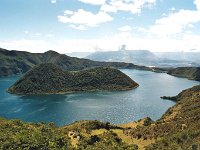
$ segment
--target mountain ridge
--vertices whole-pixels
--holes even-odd
[[[149,68],[144,66],[140,66],[132,64],[133,63],[115,62],[102,62],[94,61],[87,59],[83,59],[72,57],[70,57],[64,54],[60,54],[56,52],[51,50],[44,53],[33,53],[13,50],[11,51],[4,49],[0,49],[0,62],[1,60],[0,69],[0,77],[3,76],[7,76],[11,75],[22,74],[26,72],[30,69],[34,67],[36,65],[43,63],[51,63],[55,64],[65,70],[73,71],[77,70],[81,70],[86,68],[101,67],[107,67],[124,68],[122,69],[128,68],[137,69],[148,70],[152,70]]]

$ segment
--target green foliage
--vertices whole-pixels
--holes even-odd
[[[153,122],[154,121],[150,118],[148,117],[144,119],[144,123],[143,124],[144,126],[148,126],[152,124]]]
[[[164,138],[160,141],[159,141],[154,144],[153,144],[146,148],[150,150],[157,149],[191,149],[198,150],[200,147],[200,139],[199,141],[200,135],[200,129],[191,130],[190,128],[190,130],[182,131],[172,135],[169,135]]]
[[[137,150],[138,148],[138,146],[136,145],[128,145],[122,142],[122,140],[117,136],[118,135],[110,131],[108,132],[104,132],[104,133],[97,136],[96,135],[95,138],[96,142],[93,141],[92,145],[91,142],[91,138],[90,141],[87,141],[91,144],[89,144],[84,148],[87,150],[105,149],[114,150]],[[94,137],[94,136],[92,137],[93,139]]]
[[[82,121],[77,121],[69,125],[64,127],[64,129],[66,133],[70,131],[75,131],[73,130],[80,132],[84,132],[89,133],[93,130],[100,129],[104,129],[108,130],[113,129],[122,129],[122,128],[111,124],[108,122],[101,122],[97,120],[92,121],[88,120],[84,120]]]
[[[25,123],[19,120],[10,120],[0,119],[0,149],[5,150],[13,149],[17,150],[24,149],[30,150],[35,149],[63,149],[72,149],[72,147],[69,141],[64,134],[57,129],[51,127],[51,126],[43,124],[31,124]]]
[[[18,150],[34,150],[39,149],[44,150],[48,150],[52,149],[59,150],[85,149],[89,150],[91,149],[95,150],[99,149],[120,150],[134,150],[138,149],[138,145],[128,145],[122,142],[122,141],[116,134],[109,130],[102,134],[96,135],[92,135],[84,133],[84,131],[90,132],[91,130],[103,128],[108,129],[114,128],[118,128],[108,123],[104,123],[97,121],[84,121],[76,122],[72,124],[60,128],[56,127],[53,123],[46,124],[42,123],[25,123],[19,120],[7,120],[0,117],[0,149],[5,150],[9,150],[13,149]],[[72,146],[72,142],[68,135],[69,131],[75,131],[80,138],[76,147]],[[76,136],[71,137],[76,139]]]

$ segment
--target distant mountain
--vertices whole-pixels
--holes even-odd
[[[68,93],[82,91],[86,91],[107,90],[111,91],[116,90],[127,90],[135,88],[139,85],[129,77],[120,71],[116,69],[112,68],[106,68],[100,67],[86,70],[76,71],[65,71],[55,65],[48,63],[38,65],[29,71],[11,87],[8,90],[9,93],[26,95],[29,94],[53,94]]]
[[[193,61],[193,59],[188,60],[180,59],[175,59],[179,56],[175,57],[164,57],[158,53],[155,53],[155,54],[147,50],[120,50],[116,51],[111,51],[97,52],[93,53],[86,57],[86,58],[97,61],[104,61],[109,62],[116,61],[129,63],[133,63],[139,65],[149,66],[164,67],[181,67],[198,66],[198,61]],[[200,57],[198,58],[194,59],[196,60],[200,58]]]
[[[200,52],[155,52],[154,54],[159,57],[162,58],[170,59],[171,60],[186,61],[193,62],[199,64],[200,67]]]
[[[84,58],[93,53],[91,52],[70,52],[72,53],[67,53],[65,54],[71,57]]]
[[[188,79],[200,81],[200,67],[177,67],[179,68],[170,69],[168,72],[168,74],[179,77],[189,78]]]
[[[60,54],[56,52],[51,50],[44,53],[32,53],[21,51],[17,51],[13,50],[11,51],[4,49],[0,49],[0,76],[4,76],[20,74],[27,72],[28,70],[36,65],[43,63],[51,63],[55,64],[65,70],[79,70],[87,68],[98,67],[108,67],[125,68],[129,68],[142,69],[149,70],[149,67],[139,66],[129,63],[115,62],[99,62],[86,59],[82,59],[73,57],[70,57],[64,54]]]
[[[105,61],[109,62],[116,61],[123,62],[132,63],[140,65],[144,65],[149,66],[154,65],[159,61],[159,57],[158,57],[149,51],[147,50],[119,50],[117,51],[111,51],[97,52],[93,53],[86,57],[86,58],[97,61]]]

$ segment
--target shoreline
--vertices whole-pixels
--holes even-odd
[[[8,91],[8,89],[6,89],[6,92],[13,95],[20,96],[37,96],[52,95],[58,95],[73,94],[81,93],[90,92],[116,92],[114,91],[118,92],[123,91],[127,91],[135,89],[139,87],[139,84],[134,87],[126,88],[125,88],[117,90],[113,89],[114,90],[98,90],[100,89],[94,90],[96,89],[92,90],[86,90],[80,91],[82,90],[78,91],[70,91],[66,92],[50,93],[34,94],[29,94],[13,93]]]

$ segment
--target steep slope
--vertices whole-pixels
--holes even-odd
[[[170,69],[168,72],[168,74],[179,77],[189,78],[188,79],[200,81],[200,67],[177,67],[179,68]]]
[[[196,148],[196,149],[200,148],[199,146],[200,142],[200,114],[199,116],[200,110],[200,85],[196,86],[193,86],[195,87],[183,91],[175,97],[172,99],[178,102],[177,103],[176,105],[168,109],[168,111],[163,115],[161,119],[147,126],[139,127],[132,129],[127,129],[124,131],[126,135],[134,139],[142,139],[143,141],[148,140],[155,140],[155,143],[148,146],[147,149],[153,149],[151,150],[158,149],[191,149]]]
[[[49,94],[66,93],[79,91],[83,91],[106,90],[124,90],[133,89],[139,85],[129,77],[120,71],[116,69],[112,68],[106,68],[100,67],[86,70],[78,71],[64,71],[55,65],[47,63],[41,64],[29,71],[11,87],[8,90],[9,93],[20,94]]]
[[[81,59],[73,57],[70,57],[66,55],[57,53],[57,52],[51,50],[44,53],[32,53],[20,51],[13,51],[15,50],[10,51],[5,49],[0,49],[0,77],[2,76],[6,76],[20,74],[27,72],[28,70],[36,65],[43,63],[52,63],[57,65],[66,70],[79,70],[87,68],[96,67],[106,67],[127,68],[132,68],[149,70],[149,68],[142,66],[138,66],[130,63],[110,62],[101,62],[93,61],[86,59]]]

